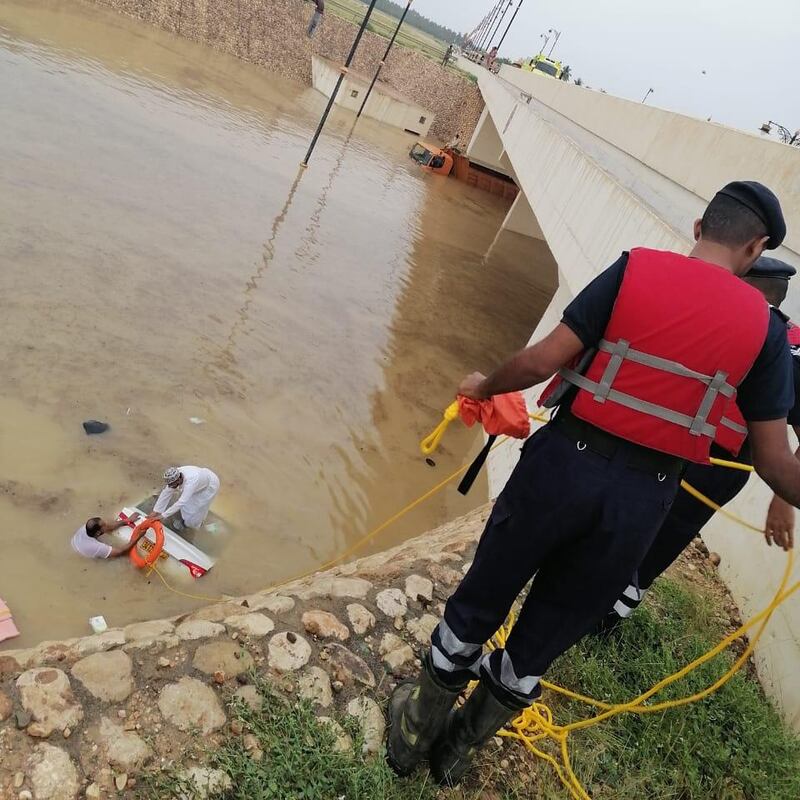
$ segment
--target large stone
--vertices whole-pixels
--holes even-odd
[[[77,796],[79,788],[79,779],[78,772],[69,755],[62,749],[46,743],[39,743],[30,758],[29,767],[30,780],[35,800],[74,800]]]
[[[68,677],[62,670],[51,668],[38,668],[26,671],[17,680],[16,685],[19,690],[23,708],[31,715],[33,721],[27,728],[28,733],[33,736],[45,738],[55,731],[60,731],[77,726],[83,717],[83,711],[80,704],[74,698]]]
[[[460,572],[448,566],[434,563],[428,564],[428,573],[435,582],[448,586],[452,586],[459,582],[462,576]]]
[[[414,574],[406,576],[405,585],[405,594],[410,600],[415,601],[421,599],[430,603],[433,597],[433,583],[430,579]]]
[[[226,724],[226,716],[214,691],[206,684],[194,678],[184,676],[176,683],[166,685],[161,691],[158,701],[159,709],[166,720],[182,730],[187,731],[196,728],[206,735]]]
[[[245,612],[247,609],[238,603],[227,601],[202,608],[192,613],[187,619],[189,621],[202,620],[220,623],[226,618]]]
[[[245,685],[238,688],[234,693],[234,697],[240,698],[249,708],[256,712],[260,711],[263,705],[263,698],[255,685]]]
[[[134,687],[132,676],[132,663],[128,654],[118,650],[107,652],[100,652],[86,657],[75,663],[71,671],[73,676],[78,679],[93,696],[105,702],[122,702],[130,695]]]
[[[430,614],[425,614],[417,619],[412,619],[407,622],[407,629],[412,636],[422,645],[426,645],[430,642],[430,638],[439,621],[438,618]]]
[[[355,603],[347,605],[346,609],[348,617],[354,632],[358,635],[363,635],[375,625],[375,617],[367,608],[360,604]]]
[[[302,614],[302,623],[306,631],[310,634],[319,638],[332,638],[342,641],[346,641],[350,635],[349,629],[335,617],[332,613],[320,610],[310,610]]]
[[[248,671],[253,667],[253,660],[251,655],[239,645],[234,642],[226,641],[219,641],[205,644],[200,646],[195,653],[192,664],[195,669],[209,675],[213,675],[218,672],[222,672],[226,678],[233,677]]]
[[[204,767],[194,766],[180,773],[180,777],[193,788],[191,796],[192,800],[207,800],[231,789],[232,782],[229,776],[221,770]],[[184,800],[183,794],[180,800]]]
[[[178,625],[175,630],[175,634],[183,641],[188,641],[215,637],[225,632],[225,627],[221,624],[206,620],[197,619],[186,621]]]
[[[376,604],[380,611],[390,618],[403,617],[407,612],[407,599],[405,595],[401,590],[394,588],[389,588],[379,592],[376,597]]]
[[[22,671],[22,667],[20,663],[16,658],[9,655],[0,655],[0,677],[17,674]],[[30,653],[30,651],[17,651],[18,653]],[[26,664],[28,662],[24,659],[23,660]],[[22,658],[21,654],[19,657]]]
[[[4,692],[0,691],[0,722],[4,721],[11,716],[13,709],[13,702]]]
[[[370,582],[360,578],[351,578],[327,576],[323,576],[314,580],[309,586],[301,588],[292,593],[301,600],[306,600],[320,597],[365,599],[372,586]]]
[[[81,658],[95,653],[104,652],[122,646],[126,643],[126,639],[124,631],[119,629],[105,631],[101,634],[84,637],[78,640],[72,648],[75,656]]]
[[[263,637],[272,632],[275,626],[273,621],[265,615],[260,613],[249,613],[238,615],[225,619],[225,626],[247,636],[255,638]]]
[[[121,726],[104,716],[100,721],[98,738],[110,765],[126,772],[136,772],[153,757],[153,752],[137,734],[126,730]]]
[[[181,640],[174,633],[160,635],[150,638],[139,639],[129,643],[124,646],[124,651],[148,650],[151,652],[156,652],[177,647],[181,644]]]
[[[396,635],[392,633],[386,633],[383,637],[380,644],[379,651],[383,658],[384,662],[390,671],[394,672],[409,662],[414,660],[415,656],[412,648]]]
[[[289,672],[298,670],[307,664],[312,652],[311,647],[305,639],[297,634],[284,632],[271,637],[268,647],[268,660],[269,666],[279,672]]]
[[[352,739],[337,721],[327,716],[320,716],[316,720],[324,726],[329,728],[333,734],[335,738],[333,746],[333,750],[337,752],[348,752],[352,750],[353,744]]]
[[[347,713],[357,719],[362,732],[363,742],[363,753],[368,754],[374,754],[380,751],[383,741],[386,726],[383,713],[377,703],[371,697],[356,697],[347,704]]]
[[[173,623],[167,620],[158,620],[145,622],[136,623],[126,626],[123,630],[127,643],[153,639],[161,635],[172,633],[175,627]]]
[[[330,679],[327,673],[322,669],[313,665],[298,678],[298,688],[300,696],[323,708],[327,708],[333,703],[333,696]]]
[[[338,680],[344,684],[351,684],[358,683],[371,688],[375,686],[375,679],[372,672],[364,660],[340,644],[334,643],[328,643],[323,650],[325,657],[323,661],[327,670],[334,680]]]
[[[247,601],[250,611],[266,610],[275,615],[286,614],[294,609],[295,603],[293,598],[275,594],[267,594],[257,593],[248,597]]]

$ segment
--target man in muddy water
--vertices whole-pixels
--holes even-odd
[[[787,231],[777,197],[757,182],[734,182],[720,189],[694,227],[695,244],[689,256],[643,248],[632,249],[599,275],[566,307],[561,322],[542,340],[523,350],[487,377],[477,372],[462,380],[458,394],[479,400],[535,386],[557,374],[539,401],[559,409],[554,418],[526,441],[519,461],[492,510],[469,571],[447,603],[416,682],[399,685],[390,699],[387,759],[396,772],[407,775],[426,757],[437,781],[455,786],[469,768],[473,753],[500,728],[541,695],[541,678],[554,659],[592,630],[625,588],[668,514],[688,463],[708,463],[710,448],[729,418],[742,415],[741,438],[748,433],[755,470],[780,497],[800,507],[800,465],[787,442],[787,415],[793,404],[792,366],[784,321],[771,312],[762,294],[741,280],[764,250],[779,247]],[[483,656],[483,645],[495,632],[535,573],[526,598],[505,646]],[[459,695],[474,678],[480,682],[462,707],[452,710]]]
[[[163,476],[165,484],[148,519],[162,521],[177,532],[185,528],[196,529],[202,526],[210,509],[211,504],[219,491],[220,483],[218,476],[210,469],[194,466],[168,467]]]
[[[99,540],[100,536],[108,534],[137,521],[138,515],[134,514],[130,520],[119,520],[112,522],[108,522],[98,517],[91,518],[74,533],[71,542],[71,548],[80,555],[87,558],[110,559],[125,556],[132,550],[146,531],[142,531],[126,545],[121,547],[115,547]]]

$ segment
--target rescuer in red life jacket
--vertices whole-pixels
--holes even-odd
[[[684,491],[680,490],[665,521],[631,581],[599,625],[598,632],[608,632],[633,613],[656,578],[667,569],[714,515],[714,510]],[[775,314],[784,322],[792,357],[795,403],[788,415],[788,421],[800,438],[800,329],[778,310],[787,295],[789,279],[796,274],[795,268],[781,260],[761,256],[743,279],[763,294]],[[686,472],[685,481],[720,506],[727,504],[743,489],[749,477],[748,472],[721,466],[690,464]],[[768,545],[774,542],[785,549],[790,549],[794,542],[794,508],[775,494],[770,504],[765,525],[765,534]],[[728,460],[734,457],[740,462],[751,463],[749,445],[745,439],[740,445],[735,439],[727,441],[728,450],[716,442],[711,446],[711,455]],[[800,448],[795,455],[800,456]]]
[[[559,373],[558,385],[546,394],[560,407],[554,419],[526,441],[518,463],[493,508],[468,573],[448,601],[417,681],[400,685],[390,699],[387,759],[399,774],[409,773],[426,757],[438,782],[453,785],[461,779],[476,749],[541,694],[540,679],[554,659],[596,626],[630,581],[668,515],[688,462],[707,463],[712,442],[740,411],[748,430],[754,468],[776,493],[795,506],[800,505],[800,466],[787,441],[786,418],[795,401],[785,323],[772,313],[760,292],[739,279],[764,251],[780,246],[786,231],[779,201],[769,189],[755,182],[735,182],[719,190],[694,228],[695,244],[689,256],[635,248],[595,278],[565,309],[561,323],[545,338],[517,354],[488,377],[475,372],[462,382],[457,392],[477,400],[534,386]],[[481,648],[504,621],[516,598],[536,573],[506,647],[484,655]],[[476,677],[479,683],[462,708],[452,711],[459,693]]]

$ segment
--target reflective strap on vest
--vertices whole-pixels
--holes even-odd
[[[591,393],[597,402],[613,401],[623,406],[689,429],[690,434],[697,436],[704,435],[713,439],[717,429],[706,421],[718,395],[730,398],[735,395],[735,388],[727,382],[727,373],[718,371],[713,377],[693,370],[676,361],[665,359],[632,349],[628,341],[621,339],[614,344],[604,339],[599,344],[599,350],[610,353],[611,357],[598,383],[571,369],[563,368],[558,372],[564,380]],[[706,384],[707,388],[697,412],[693,417],[613,389],[612,385],[625,359],[630,361],[683,377],[694,379]],[[741,426],[723,418],[722,424],[740,433]]]
[[[739,424],[723,416],[720,421],[721,425],[730,429],[739,434],[743,435],[747,435],[748,431],[746,427]]]
[[[625,358],[630,361],[683,377],[695,379],[709,385],[716,378],[693,370],[676,361],[665,359],[629,348],[629,343],[623,340],[619,342],[624,342],[627,347]],[[728,398],[733,397],[736,388],[725,382],[719,389],[719,393]],[[604,339],[599,343],[599,350],[613,354],[617,346]]]
[[[608,392],[607,399],[631,409],[642,412],[666,421],[691,429],[696,418],[612,389]],[[559,371],[563,379],[593,394],[598,390],[601,385],[572,370],[563,368]],[[705,422],[700,433],[711,438],[715,436],[716,428]]]

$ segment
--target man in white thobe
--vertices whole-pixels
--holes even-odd
[[[219,491],[220,483],[218,476],[210,469],[193,466],[168,467],[163,476],[166,484],[155,504],[150,519],[167,520],[170,527],[178,531],[184,527],[193,528],[200,528],[205,520],[213,500]]]

